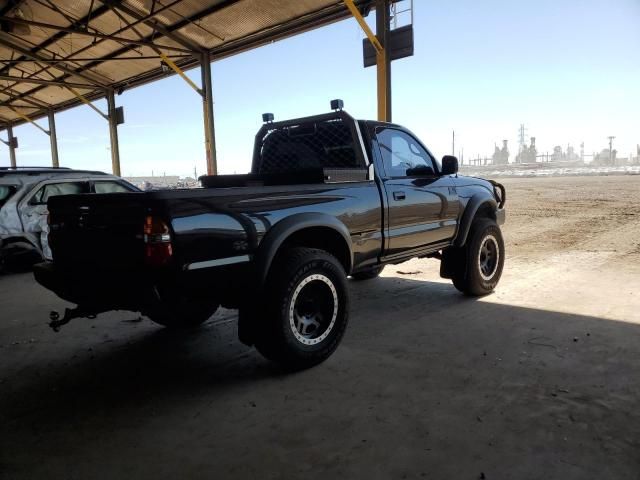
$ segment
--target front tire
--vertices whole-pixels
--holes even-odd
[[[285,251],[275,263],[267,281],[268,288],[265,297],[265,318],[254,318],[257,331],[255,342],[257,350],[264,356],[290,370],[298,370],[308,368],[318,364],[327,359],[335,350],[343,337],[348,321],[349,300],[345,271],[336,258],[323,250],[297,247]]]
[[[459,266],[452,275],[453,284],[459,291],[471,296],[482,296],[491,293],[498,284],[504,267],[505,255],[504,242],[500,228],[493,219],[480,218],[473,221],[469,235],[466,248],[459,249],[457,254],[463,256],[458,263]]]

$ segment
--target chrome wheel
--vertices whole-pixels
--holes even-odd
[[[297,340],[304,345],[314,345],[323,341],[331,332],[335,324],[338,312],[339,303],[336,288],[329,278],[321,274],[312,274],[302,280],[294,290],[289,309],[289,322],[291,330]]]
[[[486,282],[492,279],[498,268],[500,257],[500,251],[497,239],[492,235],[487,235],[483,240],[480,247],[480,252],[478,256],[478,267],[480,275]]]

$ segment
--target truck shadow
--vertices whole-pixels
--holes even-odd
[[[590,391],[582,395],[596,396],[606,382],[609,390],[632,384],[640,377],[640,361],[635,353],[639,326],[619,321],[478,301],[460,295],[450,284],[399,277],[383,277],[368,282],[350,282],[353,300],[350,324],[345,339],[333,357],[324,364],[304,373],[286,374],[237,341],[234,311],[213,319],[200,331],[174,332],[158,328],[145,330],[132,340],[113,342],[77,358],[56,354],[55,345],[40,344],[36,347],[53,349],[44,362],[24,366],[9,376],[3,375],[0,396],[0,448],[7,456],[23,442],[45,445],[49,437],[60,429],[88,430],[110,418],[120,425],[120,418],[150,415],[216,403],[228,406],[234,404],[232,393],[244,398],[274,399],[285,389],[297,391],[309,382],[342,392],[348,385],[358,392],[355,401],[375,392],[380,382],[394,386],[398,398],[413,395],[410,383],[422,379],[425,388],[438,389],[440,397],[453,396],[465,389],[478,388],[478,399],[490,389],[512,388],[504,394],[513,401],[518,401],[514,386],[521,385],[535,396],[562,386],[568,392],[578,384]],[[639,401],[630,391],[605,408],[627,410],[627,403]],[[225,411],[209,412],[211,422]],[[475,376],[483,378],[482,386],[469,381]],[[6,445],[9,439],[20,439],[14,446]],[[112,328],[127,328],[121,324]]]

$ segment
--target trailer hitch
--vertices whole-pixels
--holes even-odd
[[[49,315],[51,321],[47,324],[56,332],[58,332],[62,326],[68,323],[72,320],[76,318],[84,318],[95,319],[97,314],[87,311],[81,307],[77,307],[72,309],[68,308],[65,308],[64,315],[61,320],[59,312],[55,311],[51,311]]]

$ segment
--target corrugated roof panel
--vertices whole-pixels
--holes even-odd
[[[208,31],[215,34],[206,38],[206,46],[211,48],[225,42],[232,41],[268,28],[280,25],[286,22],[336,3],[334,0],[300,0],[296,2],[285,0],[245,0],[231,5],[207,17],[196,23],[200,28],[201,32]],[[179,30],[187,35],[193,34],[195,28],[191,27]]]
[[[107,87],[134,86],[173,74],[161,68],[160,57],[155,49],[138,43],[151,42],[165,54],[173,57],[178,64],[190,68],[198,65],[201,51],[208,50],[217,55],[228,55],[295,33],[316,27],[350,15],[340,0],[125,0],[121,2],[82,0],[51,1],[47,0],[17,0],[17,5],[4,11],[4,16],[15,19],[13,28],[10,23],[0,33],[0,76],[27,77],[49,81],[55,80],[81,84],[93,83]],[[65,108],[81,103],[67,88],[63,87],[0,79],[0,122],[24,122],[9,107],[31,109],[32,105],[45,103],[52,108]],[[108,39],[31,24],[27,28],[25,22],[37,22],[63,28],[119,37]],[[104,87],[77,89],[92,99],[104,96]],[[33,119],[47,114],[48,107],[32,113]],[[24,55],[27,51],[45,61],[35,62]],[[373,0],[355,0],[360,4],[372,4]]]

